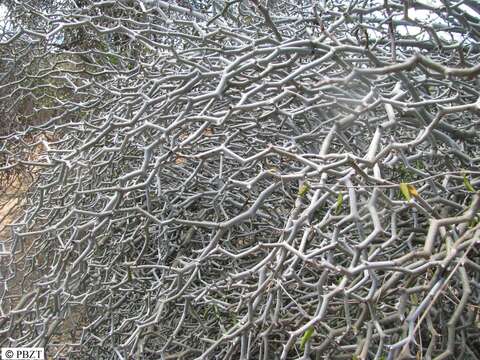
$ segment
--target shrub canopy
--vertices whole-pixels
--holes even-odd
[[[1,346],[46,346],[49,354],[81,359],[241,359],[333,359],[464,358],[479,359],[479,194],[479,76],[480,7],[476,1],[285,1],[277,0],[187,1],[107,0],[37,1],[6,1],[1,41],[0,96],[3,104],[0,161],[2,178],[28,172],[33,178],[20,211],[1,244],[0,330]]]

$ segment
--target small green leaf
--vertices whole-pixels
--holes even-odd
[[[304,182],[299,189],[298,195],[301,197],[303,197],[307,194],[310,189],[308,182]]]
[[[411,200],[410,192],[408,186],[408,185],[409,184],[401,182],[403,183],[400,183],[400,190],[402,194],[408,202],[409,201]]]
[[[300,346],[302,350],[304,349],[306,344],[310,339],[313,335],[315,330],[314,330],[313,326],[310,326],[305,332],[301,339],[301,343]]]
[[[409,184],[407,184],[407,187],[410,195],[414,197],[418,197],[419,195],[416,189],[413,185]]]
[[[342,210],[343,200],[343,196],[342,192],[339,192],[337,199],[336,214],[337,216]]]
[[[475,192],[475,191],[472,185],[466,175],[465,173],[463,176],[463,182],[465,186],[466,189],[470,192]]]

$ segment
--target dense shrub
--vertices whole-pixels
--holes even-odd
[[[11,226],[11,236],[3,241],[0,345],[46,346],[49,354],[80,358],[322,359],[443,358],[479,358],[479,203],[479,94],[478,90],[480,10],[474,1],[432,3],[383,1],[259,2],[173,3],[138,1],[28,2],[9,4],[1,51],[8,67],[0,87],[2,99],[9,102],[8,122],[20,124],[17,132],[2,137],[2,169],[25,169],[35,174],[21,215]],[[17,108],[28,100],[32,110],[25,114]]]

